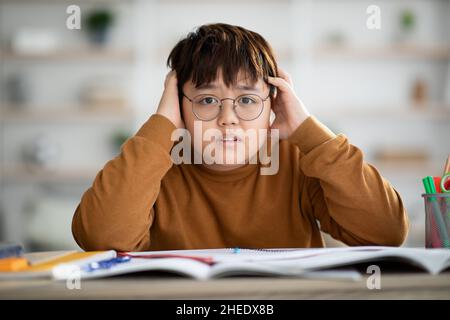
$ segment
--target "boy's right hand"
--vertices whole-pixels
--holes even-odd
[[[156,113],[160,115],[164,116],[170,120],[177,128],[185,128],[184,123],[181,117],[181,114],[179,102],[177,82],[176,72],[173,70],[166,75],[164,86],[164,90],[157,109]]]

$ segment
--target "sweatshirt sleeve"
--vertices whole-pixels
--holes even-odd
[[[335,134],[313,117],[309,117],[296,130],[289,139],[301,151],[300,169],[305,175],[303,192],[307,193],[308,204],[302,204],[302,210],[311,211],[315,218],[320,224],[321,230],[329,234],[333,237],[349,245],[380,245],[397,246],[402,244],[406,237],[408,229],[408,221],[406,212],[399,194],[394,189],[380,174],[377,169],[364,161],[362,151],[356,147],[350,144],[346,136]]]
[[[74,215],[72,223],[72,233],[79,246],[85,250],[100,250],[137,251],[147,249],[150,243],[150,230],[154,217],[153,206],[156,200],[160,189],[161,181],[172,165],[170,150],[173,144],[170,138],[175,127],[168,119],[163,116],[155,114],[141,127],[139,131],[122,146],[120,154],[108,162],[97,175],[92,185],[83,195]]]

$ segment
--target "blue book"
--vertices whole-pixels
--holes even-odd
[[[5,242],[0,242],[0,259],[2,259],[12,257],[21,257],[23,254],[23,246],[15,243]]]

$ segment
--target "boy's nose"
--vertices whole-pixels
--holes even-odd
[[[234,106],[232,101],[228,101],[226,100],[222,102],[222,109],[220,113],[218,118],[218,122],[220,126],[224,126],[235,125],[239,123],[239,119],[236,114],[234,110]]]

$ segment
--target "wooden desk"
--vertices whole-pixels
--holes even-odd
[[[229,278],[206,281],[197,281],[184,278],[143,275],[84,281],[81,282],[81,289],[67,290],[65,282],[55,282],[50,280],[0,281],[0,299],[198,299],[323,299],[450,299],[450,272],[435,276],[419,273],[381,275],[381,290],[369,290],[366,286],[366,278],[358,281],[338,280],[313,280],[286,278]]]
[[[318,280],[294,278],[237,277],[202,281],[198,281],[180,277],[152,274],[129,275],[118,277],[103,279],[81,281],[81,289],[67,289],[66,282],[58,282],[44,279],[28,280],[0,280],[0,299],[450,299],[450,271],[434,276],[424,273],[382,273],[380,290],[368,290],[366,283],[368,274],[358,281],[346,280]],[[57,257],[68,252],[46,252],[26,254],[27,259],[32,263]]]

